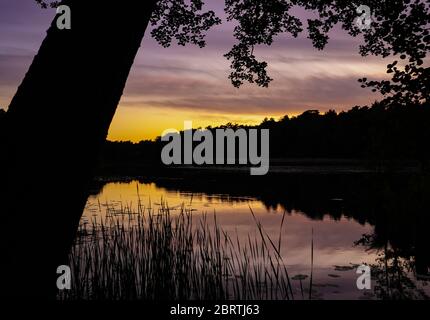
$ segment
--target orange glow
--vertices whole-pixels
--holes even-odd
[[[218,126],[229,122],[247,125],[253,125],[260,124],[265,117],[272,117],[277,119],[285,115],[268,115],[230,114],[210,113],[207,111],[198,112],[193,110],[180,109],[160,108],[146,106],[138,107],[124,107],[119,106],[110,128],[109,132],[108,139],[112,141],[127,141],[138,142],[142,140],[151,140],[162,134],[166,129],[172,129],[183,130],[184,126],[184,121],[193,121],[193,128],[204,128],[208,126]]]

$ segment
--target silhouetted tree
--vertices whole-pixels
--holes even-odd
[[[205,45],[204,34],[209,28],[221,22],[212,11],[203,11],[203,0],[160,0],[108,2],[100,0],[85,1],[63,0],[72,10],[72,30],[58,30],[54,21],[40,49],[9,107],[7,118],[7,177],[2,195],[6,199],[5,230],[12,230],[2,235],[1,246],[7,262],[0,271],[4,279],[5,294],[23,294],[22,288],[27,286],[32,294],[43,294],[42,289],[55,288],[55,268],[65,258],[86,199],[86,186],[91,178],[99,151],[106,137],[110,123],[122,94],[130,70],[148,24],[153,26],[152,35],[162,46],[168,46],[174,41],[181,45],[192,43],[201,47]],[[417,1],[382,1],[362,0],[358,1],[274,0],[261,1],[241,0],[227,0],[225,4],[227,19],[238,21],[233,33],[238,42],[226,56],[232,63],[231,82],[238,87],[245,81],[254,82],[261,86],[267,86],[271,80],[266,71],[267,63],[258,61],[253,51],[260,45],[270,45],[279,33],[288,33],[296,37],[302,30],[303,23],[290,12],[295,5],[318,13],[319,17],[308,21],[309,36],[316,48],[321,49],[327,44],[329,30],[338,23],[354,37],[360,33],[354,22],[357,6],[364,4],[370,5],[378,19],[365,34],[362,54],[402,54],[409,58],[412,66],[419,66],[428,47],[428,33],[425,28],[429,21],[428,5]],[[391,87],[409,100],[427,100],[428,88],[422,86],[428,78],[428,69],[410,67],[411,73],[401,79],[401,71],[395,70],[395,81],[400,78],[401,87]],[[39,276],[29,279],[21,276],[28,270],[28,265],[32,265],[33,272]],[[35,0],[43,7],[58,5],[59,1]],[[40,199],[46,199],[48,194],[52,200],[50,204],[40,209]],[[13,237],[13,226],[20,225],[20,238]],[[44,211],[44,219],[34,212]],[[387,91],[385,82],[382,90]]]

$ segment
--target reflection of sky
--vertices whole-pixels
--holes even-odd
[[[111,128],[110,139],[133,139],[152,138],[168,128],[182,128],[183,120],[193,120],[196,127],[229,122],[256,123],[266,116],[278,116],[296,114],[310,108],[325,110],[333,108],[338,110],[372,102],[379,97],[361,88],[356,80],[360,77],[379,78],[383,76],[387,62],[372,58],[363,59],[357,54],[359,41],[338,30],[332,32],[331,41],[327,49],[321,52],[314,50],[305,35],[298,39],[281,36],[272,47],[258,49],[256,54],[269,62],[271,75],[275,80],[269,89],[246,86],[239,90],[233,88],[228,81],[229,63],[223,56],[235,42],[231,35],[231,24],[224,24],[209,32],[207,48],[203,49],[173,46],[168,49],[161,48],[147,35],[131,73],[125,93]],[[0,8],[0,106],[6,108],[25,73],[44,36],[53,14],[53,10],[41,10],[31,1],[1,0]],[[209,0],[208,4],[220,3]],[[216,5],[217,12],[222,12]]]
[[[347,271],[336,271],[334,266],[349,266],[353,264],[372,263],[376,257],[374,253],[366,252],[363,247],[357,247],[353,246],[354,241],[360,239],[363,234],[372,232],[373,228],[369,225],[361,225],[353,220],[343,218],[338,221],[333,221],[328,215],[321,221],[314,221],[298,211],[287,215],[285,219],[282,233],[281,252],[290,276],[301,274],[310,275],[311,265],[312,228],[314,233],[314,274],[313,281],[316,285],[315,289],[328,299],[345,298],[357,298],[364,293],[356,289],[356,278],[355,269]],[[194,225],[197,225],[199,218],[203,212],[208,214],[208,220],[212,221],[213,212],[216,212],[217,220],[222,229],[235,239],[236,233],[242,243],[247,243],[248,233],[252,237],[260,237],[248,206],[251,206],[264,229],[276,244],[278,240],[283,211],[267,211],[262,203],[256,200],[250,199],[240,202],[235,201],[231,202],[221,201],[203,194],[199,195],[168,191],[158,187],[154,184],[143,184],[134,182],[129,184],[125,183],[112,183],[105,185],[101,193],[97,196],[91,197],[84,215],[83,219],[91,221],[94,215],[100,215],[98,201],[103,205],[107,203],[120,207],[120,201],[124,207],[136,208],[140,197],[141,204],[146,206],[150,205],[156,210],[163,198],[170,208],[178,208],[183,204],[188,207],[194,209]],[[303,285],[308,288],[308,280],[305,280]],[[294,284],[299,285],[299,281]]]

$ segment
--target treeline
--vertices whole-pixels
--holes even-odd
[[[270,152],[271,158],[315,158],[342,159],[354,159],[370,161],[391,160],[417,160],[427,163],[430,158],[429,146],[430,140],[430,104],[425,104],[410,106],[394,106],[386,107],[376,103],[371,107],[355,107],[350,110],[338,113],[334,111],[329,111],[323,114],[315,110],[309,110],[296,117],[290,117],[286,116],[279,120],[271,119],[265,119],[259,126],[242,126],[230,123],[220,127],[208,127],[207,130],[211,130],[231,128],[235,130],[240,128],[249,129],[270,129]],[[165,142],[158,138],[154,141],[143,141],[139,143],[123,142],[107,142],[102,157],[104,162],[113,163],[160,162],[160,153]]]
[[[307,111],[298,116],[292,117],[286,116],[279,120],[271,119],[265,119],[259,126],[242,126],[230,123],[223,126],[205,128],[212,131],[229,128],[236,130],[242,128],[246,130],[253,129],[270,129],[270,158],[314,158],[337,159],[353,159],[369,161],[392,160],[416,160],[426,164],[430,163],[430,103],[410,106],[393,106],[387,107],[377,103],[371,107],[355,107],[350,110],[341,112],[330,111],[323,113],[313,110]],[[154,141],[142,141],[138,143],[106,141],[101,157],[102,165],[118,165],[122,168],[136,164],[161,164],[160,157],[161,151],[166,142],[162,142],[160,136]],[[4,110],[0,109],[0,144],[3,136],[2,132],[5,126],[6,114]]]
[[[355,107],[348,111],[337,113],[333,110],[323,114],[313,110],[307,111],[296,117],[285,117],[279,121],[271,119],[263,122],[259,127],[271,129],[271,157],[310,157],[333,158],[345,158],[385,160],[408,159],[420,160],[429,158],[430,126],[430,105],[400,106],[393,106],[387,107],[376,103],[371,107]]]

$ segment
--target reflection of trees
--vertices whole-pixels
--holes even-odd
[[[430,235],[428,231],[430,224],[430,178],[425,176],[402,175],[285,175],[274,178],[263,178],[257,181],[248,181],[249,177],[234,178],[230,176],[224,177],[196,176],[179,179],[142,179],[142,183],[155,182],[157,186],[172,191],[178,191],[195,196],[205,195],[220,201],[235,202],[246,201],[250,198],[259,200],[269,209],[278,209],[289,212],[298,211],[312,219],[319,220],[327,216],[337,220],[345,217],[353,219],[361,224],[368,223],[374,226],[374,234],[364,236],[356,242],[380,253],[378,260],[372,267],[377,286],[376,291],[377,296],[384,299],[426,298],[425,294],[415,285],[414,278],[428,279],[430,264]],[[103,183],[99,183],[98,190],[102,187]]]
[[[353,219],[361,224],[368,223],[374,226],[374,234],[368,237],[366,245],[371,244],[373,249],[383,250],[389,242],[389,248],[392,252],[386,257],[394,263],[393,267],[399,268],[402,264],[395,261],[394,256],[413,261],[413,268],[419,276],[429,276],[430,254],[428,249],[430,242],[430,237],[428,230],[430,223],[430,178],[426,176],[410,175],[305,175],[301,174],[266,178],[256,181],[248,181],[249,177],[234,178],[229,177],[190,177],[186,179],[146,179],[141,182],[155,182],[157,186],[165,189],[217,197],[222,194],[228,194],[228,197],[220,197],[219,200],[232,202],[244,201],[243,197],[251,197],[261,201],[269,209],[277,208],[289,212],[296,211],[301,212],[311,219],[319,220],[327,216],[337,220],[344,217]]]
[[[368,209],[364,214],[370,213],[370,220],[375,227],[373,234],[363,236],[356,244],[365,246],[369,249],[377,250],[378,258],[372,268],[372,276],[376,279],[375,294],[382,299],[425,299],[429,298],[423,290],[417,286],[416,279],[429,279],[430,272],[430,254],[428,248],[430,241],[428,230],[430,223],[430,218],[428,214],[430,197],[429,178],[425,176],[408,176],[394,179],[386,179],[376,183],[377,189],[373,188],[373,194],[372,198],[378,200],[370,202],[374,205],[373,210]]]
[[[420,289],[414,280],[417,276],[417,269],[415,257],[411,253],[407,253],[403,250],[392,246],[387,242],[384,243],[382,249],[380,244],[374,235],[364,235],[361,239],[356,242],[357,245],[362,245],[372,249],[378,249],[378,257],[375,263],[371,265],[372,273],[372,280],[377,282],[374,286],[374,291],[378,299],[393,299],[397,300],[402,299],[428,299],[430,298],[421,287]]]

